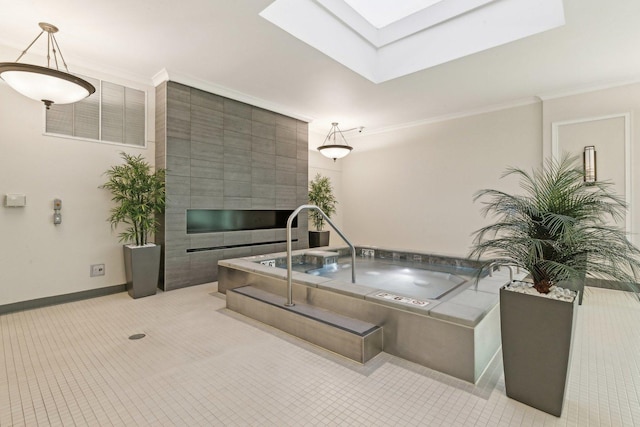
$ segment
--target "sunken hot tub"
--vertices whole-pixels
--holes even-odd
[[[508,282],[508,271],[494,272],[492,277],[484,275],[476,285],[475,280],[478,264],[472,260],[412,252],[356,246],[356,284],[351,283],[350,253],[348,248],[309,249],[294,251],[292,255],[293,301],[308,304],[382,327],[383,333],[383,351],[475,384],[500,349],[499,300],[499,288]],[[274,294],[285,296],[287,291],[286,252],[219,261],[218,291],[225,293],[229,290],[249,285]]]

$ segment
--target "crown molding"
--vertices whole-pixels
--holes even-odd
[[[209,82],[189,75],[171,72],[166,69],[162,69],[152,77],[154,87],[166,81],[171,81],[183,84],[212,93],[262,108],[300,120],[308,123],[312,122],[315,118],[293,111],[285,106],[253,96],[227,87]]]
[[[640,76],[628,79],[595,83],[561,90],[553,92],[549,92],[538,95],[538,96],[542,101],[546,101],[566,97],[578,95],[603,90],[640,83]]]
[[[377,128],[365,128],[366,135],[372,135],[400,130],[441,122],[488,113],[518,107],[539,103],[542,101],[537,97],[528,97],[512,101],[483,107],[445,115],[432,117],[416,121]]]

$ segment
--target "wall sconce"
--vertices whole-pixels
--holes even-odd
[[[595,146],[585,146],[583,155],[584,173],[584,181],[586,185],[593,185],[597,181],[597,177],[596,156]]]

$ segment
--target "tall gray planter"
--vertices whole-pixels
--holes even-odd
[[[138,298],[156,294],[160,268],[161,245],[149,246],[133,246],[123,245],[124,253],[126,280],[126,287],[129,294],[133,298]]]
[[[575,325],[578,303],[577,297],[571,302],[562,301],[510,291],[500,288],[500,305],[503,359],[506,393],[508,397],[548,413],[559,417],[562,411],[568,375],[573,332]]]
[[[328,246],[330,239],[330,231],[309,231],[309,247],[311,248]]]
[[[563,282],[563,287],[570,289],[577,292],[578,296],[578,305],[582,305],[584,294],[584,288],[586,284],[586,271],[583,271],[580,276],[567,281]],[[580,270],[585,270],[586,266],[586,255],[581,255],[583,256],[576,257],[579,263],[576,267]]]
[[[584,293],[584,290],[586,282],[586,274],[583,274],[581,277],[573,279],[563,283],[565,283],[564,287],[572,290],[577,292],[578,298],[578,305],[582,305]]]

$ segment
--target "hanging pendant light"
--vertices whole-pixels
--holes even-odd
[[[349,146],[342,132],[338,127],[338,122],[333,122],[331,128],[322,145],[316,149],[325,156],[334,160],[344,157],[350,153],[353,147]],[[336,139],[336,135],[339,135],[343,142],[343,143]]]
[[[54,34],[59,30],[53,25],[42,22],[38,24],[42,30],[39,34],[14,62],[6,62],[0,63],[0,76],[8,85],[21,94],[32,99],[44,102],[47,108],[52,104],[67,104],[79,101],[94,93],[96,89],[92,84],[70,73]],[[45,31],[47,35],[47,67],[25,64],[18,62],[41,36]],[[66,71],[58,70],[58,55]],[[55,63],[55,68],[50,68],[51,53]]]

